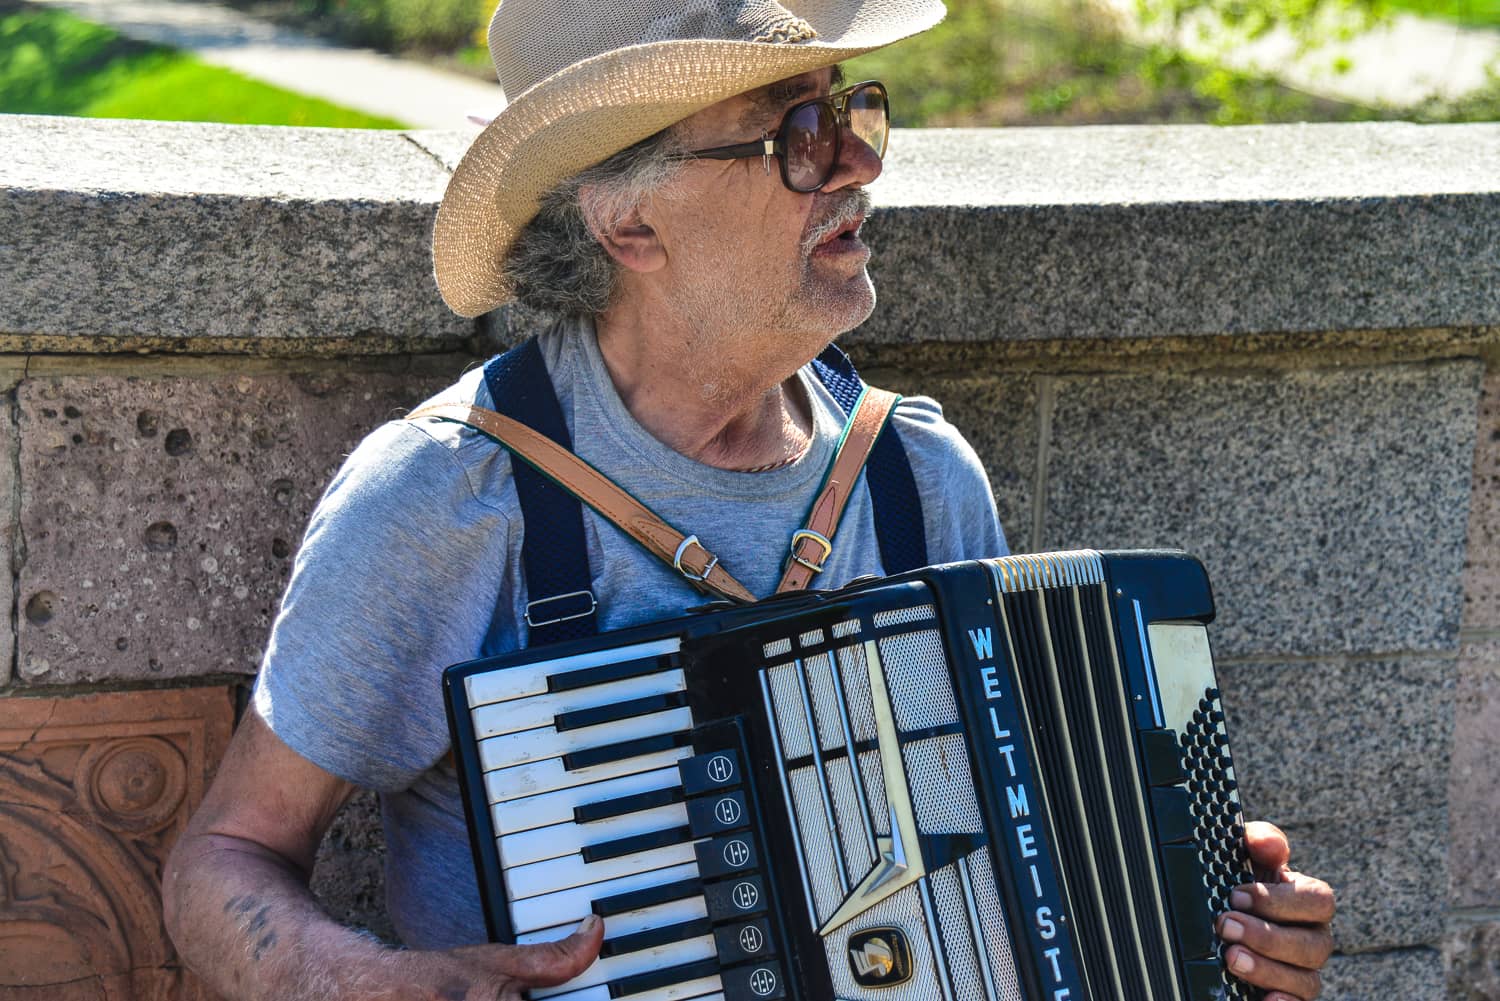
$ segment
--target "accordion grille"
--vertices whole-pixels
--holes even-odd
[[[941,935],[948,963],[956,1001],[986,1001],[983,977],[979,965],[979,957],[957,868],[953,866],[947,866],[931,874],[930,882]]]
[[[825,751],[846,746],[843,716],[837,691],[834,685],[830,654],[824,653],[807,658],[804,664],[810,697],[816,721],[820,746]]]
[[[889,808],[886,796],[883,768],[878,752],[869,751],[859,754],[860,771],[870,807],[872,823],[877,836],[890,836]]]
[[[839,835],[850,883],[856,882],[876,863],[872,846],[865,835],[866,821],[863,815],[863,808],[856,790],[848,757],[841,757],[827,762],[825,769],[837,819]]]
[[[812,766],[792,770],[789,774],[793,802],[804,855],[808,862],[808,873],[819,925],[831,917],[842,902],[844,890],[839,884],[839,873],[829,827],[832,818],[828,818],[816,770]]]
[[[774,668],[768,672],[775,709],[775,713],[784,755],[788,759],[809,756],[812,752],[808,720],[803,709],[801,686],[796,665],[789,664]]]
[[[995,876],[987,851],[981,849],[968,856],[968,865],[972,878],[976,906],[992,977],[1000,1001],[1024,1001],[1016,969],[1004,912],[996,889]]]
[[[928,621],[935,618],[935,607],[930,604],[924,604],[909,607],[876,612],[872,617],[873,625],[878,629],[896,625],[904,625],[916,622]]]
[[[879,641],[880,653],[886,669],[891,698],[898,728],[904,732],[958,723],[959,718],[942,641],[937,630],[930,629],[886,637]]]
[[[957,734],[916,740],[902,746],[919,831],[926,834],[982,833],[984,828],[977,800],[973,790],[973,779],[963,738]]]
[[[842,683],[854,738],[858,742],[868,742],[876,739],[876,735],[866,659],[863,646],[853,645],[839,649],[837,653]]]

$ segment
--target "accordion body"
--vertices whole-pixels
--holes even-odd
[[[563,936],[591,911],[607,921],[602,957],[578,979],[531,995],[581,1001],[763,1001],[1203,1001],[1260,997],[1225,971],[1213,925],[1234,886],[1251,878],[1224,718],[1206,637],[1213,599],[1201,564],[1179,552],[1078,552],[966,562],[736,607],[456,666],[445,674],[445,692],[489,936],[498,942],[539,942]]]

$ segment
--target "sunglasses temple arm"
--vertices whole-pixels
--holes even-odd
[[[763,149],[762,157],[764,172],[768,177],[771,172],[771,161],[775,151],[774,147],[775,143],[763,133],[762,137]]]

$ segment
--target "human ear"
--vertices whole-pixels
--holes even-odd
[[[638,207],[612,219],[602,219],[600,211],[591,211],[589,192],[586,188],[580,194],[585,216],[591,232],[612,259],[628,270],[640,273],[654,272],[666,264],[666,251],[655,229],[644,220]]]

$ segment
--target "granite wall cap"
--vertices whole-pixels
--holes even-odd
[[[399,133],[386,132],[0,116],[0,273],[0,335],[65,337],[87,352],[90,337],[139,338],[147,342],[199,339],[273,341],[340,338],[366,341],[370,350],[447,350],[472,333],[472,325],[446,310],[432,280],[429,245],[432,217],[448,174],[434,157]]]
[[[883,179],[871,189],[878,207],[867,228],[882,305],[852,341],[901,343],[929,340],[1022,340],[1483,326],[1500,324],[1500,124],[1428,126],[1375,123],[1222,129],[1187,126],[899,132]],[[452,166],[473,136],[469,131],[400,133],[0,116],[0,335],[70,337],[85,351],[90,336],[207,340],[194,349],[244,351],[244,342],[361,337],[377,350],[447,349],[474,328],[443,308],[431,279],[428,240],[433,213]]]

